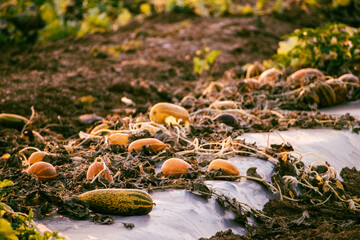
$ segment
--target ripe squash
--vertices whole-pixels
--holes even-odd
[[[30,165],[31,165],[37,162],[41,162],[43,159],[47,154],[47,153],[42,151],[39,151],[32,153],[29,158],[28,161]]]
[[[296,87],[301,86],[305,86],[315,81],[323,78],[325,76],[324,75],[320,70],[312,68],[306,68],[297,71],[292,74],[287,78],[287,82],[290,84],[295,86]]]
[[[320,102],[319,103],[319,107],[329,107],[335,105],[336,101],[336,96],[335,92],[331,86],[325,82],[319,81],[314,85],[315,91],[316,93],[319,97]]]
[[[336,96],[336,100],[335,104],[339,104],[345,101],[345,100],[347,96],[347,88],[345,83],[340,80],[332,79],[328,80],[325,82],[330,85],[334,91]]]
[[[183,174],[187,173],[187,169],[192,167],[191,166],[191,165],[183,160],[178,158],[170,158],[163,163],[161,170],[164,175],[169,176],[179,177]]]
[[[156,122],[160,124],[161,124],[165,123],[167,118],[169,117],[173,117],[178,121],[181,123],[185,123],[189,121],[189,114],[186,109],[180,106],[170,103],[163,102],[155,104],[151,109],[150,112],[150,119],[152,122]]]
[[[106,214],[119,215],[126,216],[141,215],[145,215],[152,211],[153,205],[153,201],[150,195],[146,192],[141,190],[133,189],[98,189],[83,193],[77,196],[77,198],[87,203],[92,210],[99,213]]]
[[[128,134],[114,133],[108,136],[108,140],[111,146],[112,145],[117,145],[115,144],[122,145],[127,145],[128,143],[128,139],[129,135]]]
[[[57,175],[55,167],[51,164],[46,162],[37,162],[30,166],[27,171],[28,174],[32,174],[36,175],[38,179],[43,180],[49,180],[55,178]]]
[[[86,178],[88,179],[92,179],[93,178],[101,172],[104,168],[104,163],[102,162],[95,161],[90,165],[88,169]],[[107,181],[112,182],[113,182],[113,178],[111,174],[111,171],[107,168],[100,176],[105,178]]]
[[[223,173],[226,175],[236,176],[240,174],[240,173],[237,167],[232,163],[226,160],[220,159],[214,159],[209,165],[208,170],[209,172],[214,169],[215,170],[223,169]]]
[[[142,139],[139,139],[132,142],[128,147],[128,151],[131,152],[134,150],[138,152],[140,152],[141,148],[146,145],[150,145],[149,146],[154,152],[158,152],[162,150],[166,147],[166,144],[159,140],[155,138],[146,138]]]
[[[315,91],[315,89],[310,87],[311,86],[307,86],[303,88],[302,89],[299,94],[297,99],[298,101],[298,103],[304,104],[308,106],[308,105],[312,105],[316,104],[317,107],[320,102],[320,101],[319,97]]]

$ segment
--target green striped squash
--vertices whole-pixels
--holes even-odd
[[[320,107],[328,107],[332,106],[336,104],[336,96],[335,92],[331,86],[325,82],[321,81],[317,81],[315,84],[315,91],[318,96],[320,101],[319,106]]]
[[[314,89],[309,87],[310,86],[305,86],[300,92],[298,96],[298,103],[301,103],[307,105],[311,105],[316,104],[317,106],[320,102],[319,96],[317,94]]]
[[[99,213],[106,214],[119,215],[126,216],[141,215],[145,215],[152,211],[153,205],[153,201],[150,195],[146,192],[141,190],[133,189],[97,189],[80,194],[77,198],[87,203],[92,210]]]
[[[344,102],[347,96],[347,88],[345,83],[340,80],[334,79],[331,79],[326,81],[326,83],[330,85],[334,91],[336,96],[336,104],[340,104],[340,103]]]

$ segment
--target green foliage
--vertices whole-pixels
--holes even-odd
[[[204,48],[206,49],[196,51],[196,55],[199,57],[194,57],[193,60],[194,65],[193,70],[193,72],[201,75],[203,72],[208,71],[209,71],[211,66],[213,66],[214,63],[217,57],[221,52],[217,50],[212,50],[211,52],[209,48]]]
[[[121,45],[103,46],[95,45],[90,51],[93,56],[96,57],[104,58],[110,56],[117,58],[116,57],[120,56],[121,53],[126,52],[135,52],[142,47],[142,41],[136,40],[131,40]]]
[[[166,12],[190,12],[202,16],[221,16],[230,14],[253,15],[254,11],[250,6],[239,6],[235,4],[230,0],[136,0],[132,1],[128,0],[121,1],[107,0],[3,0],[0,4],[0,44],[18,44],[37,41],[43,43],[72,36],[80,37],[88,33],[101,32],[116,30],[125,24],[134,17],[141,18],[155,13],[160,14]]]
[[[0,240],[26,240],[30,239],[35,240],[45,240],[66,239],[62,237],[59,237],[56,232],[52,233],[46,230],[44,233],[39,232],[33,220],[33,214],[32,210],[28,215],[23,213],[15,212],[7,205],[4,203],[0,202]],[[13,182],[6,179],[0,182],[0,201],[7,194],[14,190],[9,186],[13,186]]]
[[[292,66],[300,68],[307,67],[311,67],[320,69],[334,75],[341,74],[345,70],[349,70],[353,72],[359,71],[360,55],[360,29],[347,26],[343,24],[327,24],[326,26],[314,29],[310,28],[299,29],[290,34],[285,36],[285,40],[279,43],[279,48],[276,55],[272,56],[275,63],[279,63],[286,67]]]
[[[276,12],[281,14],[285,8],[290,6],[292,2],[298,5],[295,6],[305,10],[311,7],[317,7],[327,12],[336,11],[340,19],[344,10],[349,17],[350,21],[356,22],[358,19],[352,20],[354,15],[349,15],[351,10],[359,8],[359,4],[354,2],[358,0],[334,0],[323,3],[318,0],[306,0],[302,1],[290,0],[278,0],[274,1],[262,0],[257,0],[256,6],[253,6],[248,3],[241,4],[228,0],[125,0],[121,1],[109,0],[2,0],[0,3],[0,44],[18,44],[37,41],[42,43],[72,36],[80,37],[89,33],[110,31],[115,30],[127,23],[133,18],[141,19],[154,13],[159,14],[166,12],[186,12],[195,14],[203,17],[231,15],[252,16],[256,14],[266,14]]]
[[[17,237],[18,232],[12,229],[11,224],[11,223],[6,220],[2,218],[0,218],[0,239],[9,240],[15,240],[19,239]]]

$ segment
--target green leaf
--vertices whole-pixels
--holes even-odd
[[[151,13],[151,5],[148,3],[144,3],[140,5],[141,14],[142,13],[146,15],[152,14]]]
[[[13,183],[11,180],[6,179],[2,181],[0,181],[0,188],[3,188],[14,184]]]
[[[206,59],[208,63],[213,63],[218,55],[222,52],[221,51],[215,50],[212,51],[208,54]]]
[[[9,222],[5,219],[4,218],[0,218],[0,239],[7,240],[18,240],[17,234],[19,233],[13,229],[10,222]]]
[[[258,10],[259,10],[263,9],[265,5],[266,5],[268,1],[266,0],[257,0],[257,2],[256,6]]]
[[[360,28],[352,28],[343,24],[329,24],[325,26],[313,29],[307,28],[297,30],[286,36],[285,40],[280,42],[277,54],[273,56],[273,60],[277,61],[280,64],[285,66],[306,67],[314,67],[326,71],[331,75],[339,74],[342,69],[346,68],[353,72],[356,71],[356,63],[357,55],[352,53],[360,51]]]
[[[57,17],[57,13],[53,6],[49,3],[44,3],[40,8],[40,14],[43,20],[48,23],[53,22]]]

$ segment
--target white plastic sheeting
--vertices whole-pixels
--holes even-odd
[[[156,205],[151,213],[145,216],[120,217],[116,216],[114,225],[102,225],[93,223],[87,220],[81,221],[72,220],[59,216],[54,216],[38,222],[41,228],[59,232],[68,239],[74,240],[87,239],[110,239],[197,239],[201,237],[210,237],[219,231],[223,231],[231,228],[235,233],[244,234],[245,230],[232,221],[233,217],[232,213],[221,208],[215,199],[206,200],[193,194],[186,190],[167,190],[165,191],[157,191],[151,194]],[[293,130],[280,133],[284,139],[292,144],[295,150],[301,153],[312,152],[321,156],[333,166],[337,171],[346,166],[360,168],[360,135],[346,131],[340,131],[328,129],[308,129],[306,130]],[[206,183],[217,192],[246,203],[257,209],[262,209],[263,205],[272,197],[271,193],[259,184],[248,180],[243,179],[239,182],[219,181],[207,181]],[[249,167],[258,167],[266,176],[269,182],[273,169],[272,163],[251,157],[236,157],[230,159],[239,169],[243,176]],[[258,146],[266,146],[268,133],[252,133],[243,135],[239,138],[245,138],[247,143],[257,142]],[[282,139],[273,133],[270,137],[270,143],[281,143]],[[134,223],[135,227],[131,230],[124,227],[123,223]],[[309,156],[303,159],[308,164],[318,159]]]
[[[197,239],[201,237],[210,237],[219,231],[223,231],[231,228],[235,233],[244,234],[245,229],[233,222],[233,213],[222,209],[215,199],[203,199],[186,190],[155,191],[151,195],[156,204],[150,214],[145,216],[115,217],[115,223],[111,225],[102,225],[93,223],[87,220],[81,221],[71,220],[61,216],[53,216],[38,222],[40,229],[44,230],[48,229],[59,232],[69,240],[102,240],[129,239],[133,240],[158,239]],[[329,129],[296,129],[279,133],[283,138],[293,146],[295,151],[302,153],[312,152],[322,157],[339,172],[344,167],[354,167],[360,171],[360,135],[347,131],[341,131]],[[236,182],[222,181],[206,181],[207,185],[217,192],[236,199],[257,209],[261,209],[268,200],[273,197],[271,193],[258,183],[243,179]],[[234,157],[229,159],[239,168],[241,174],[245,176],[247,168],[254,167],[259,168],[259,173],[263,173],[269,182],[273,171],[272,163],[252,157]],[[323,110],[324,113],[341,114],[348,112],[355,117],[360,117],[360,101],[350,104],[348,108],[336,108]],[[249,143],[256,142],[258,146],[266,147],[268,133],[248,133],[239,137]],[[281,143],[282,139],[273,132],[270,136],[270,143]],[[304,163],[310,164],[318,158],[311,156],[305,156]],[[132,223],[136,225],[133,229],[127,229],[122,223]]]

